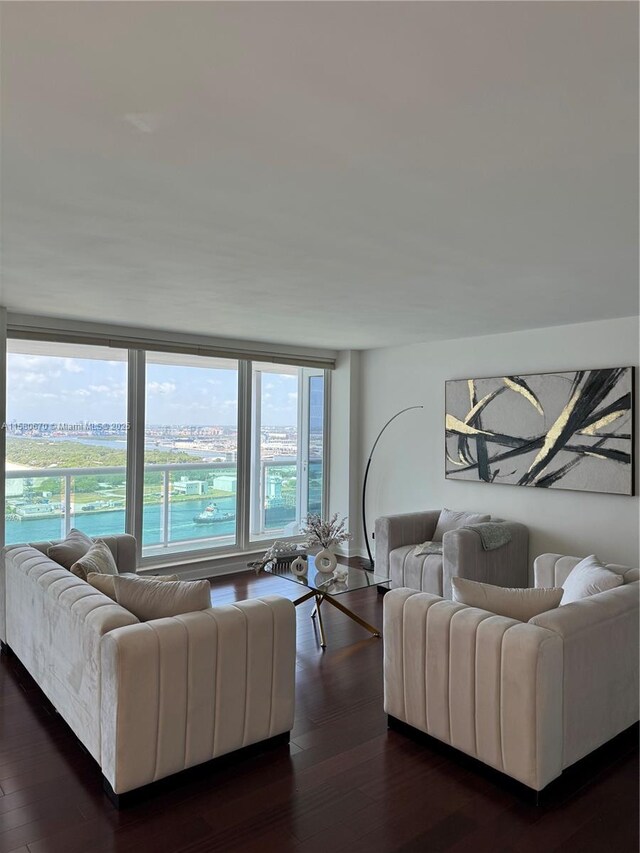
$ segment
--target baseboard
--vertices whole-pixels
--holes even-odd
[[[173,790],[179,786],[191,783],[204,778],[212,773],[221,771],[244,760],[289,744],[290,738],[290,732],[286,732],[263,741],[253,744],[218,757],[133,790],[120,794],[116,794],[107,779],[103,776],[103,789],[106,795],[116,808],[121,809],[130,807],[162,792]]]
[[[604,773],[623,756],[638,752],[639,723],[634,724],[588,755],[564,770],[560,776],[549,783],[544,789],[537,791],[502,772],[464,753],[393,716],[388,715],[388,728],[408,737],[435,752],[442,755],[484,777],[529,803],[542,807],[548,806],[555,807],[573,797],[581,790]]]

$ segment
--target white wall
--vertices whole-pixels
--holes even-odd
[[[542,490],[506,485],[444,480],[444,384],[446,379],[603,367],[638,365],[639,327],[637,317],[614,320],[394,348],[365,351],[361,356],[360,445],[360,475],[376,434],[388,418],[403,407],[423,403],[425,410],[407,412],[391,425],[378,446],[370,477],[367,512],[370,531],[377,516],[445,506],[454,509],[480,510],[525,523],[530,527],[530,558],[547,551],[580,555],[595,553],[606,561],[639,566],[639,498],[551,489]],[[638,485],[638,440],[636,427],[636,481]],[[361,554],[364,546],[360,535],[359,542]]]

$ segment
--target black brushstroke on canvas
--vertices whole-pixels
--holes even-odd
[[[516,471],[506,472],[503,476],[495,465],[503,460],[516,458],[535,451],[539,451],[532,465],[520,477],[517,484],[548,488],[558,483],[586,457],[594,457],[625,465],[632,465],[632,453],[605,444],[609,441],[632,441],[632,432],[584,432],[604,418],[615,413],[632,413],[632,393],[628,392],[605,406],[601,406],[630,368],[614,368],[585,371],[577,371],[573,377],[563,412],[564,419],[558,419],[546,433],[529,437],[520,437],[483,429],[481,414],[499,394],[506,390],[506,385],[493,391],[485,397],[482,405],[465,423],[483,432],[473,436],[448,428],[445,435],[457,437],[459,458],[468,462],[463,467],[447,472],[453,475],[478,469],[478,479],[494,483],[498,477],[514,475]],[[509,381],[518,385],[542,411],[542,404],[528,383],[521,376],[509,376]],[[552,471],[546,470],[561,452],[573,454],[573,458]],[[580,434],[591,435],[598,440],[593,445],[576,440]],[[488,449],[491,444],[512,448],[489,455]],[[471,409],[477,404],[474,382]],[[476,460],[471,455],[471,442],[475,442]]]

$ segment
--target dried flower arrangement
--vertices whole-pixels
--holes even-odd
[[[339,521],[337,512],[328,520],[323,521],[320,515],[312,514],[308,515],[301,528],[301,534],[306,537],[306,543],[307,547],[320,546],[325,549],[330,547],[352,539],[352,534],[346,532],[345,527],[347,519],[346,516]]]

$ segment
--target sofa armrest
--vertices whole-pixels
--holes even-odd
[[[639,676],[638,653],[639,609],[638,596],[639,584],[635,581],[543,613],[531,619],[529,624],[541,627],[561,637],[564,645],[564,743],[563,766],[569,766],[636,722],[639,716]]]
[[[443,597],[452,598],[451,578],[455,576],[505,587],[518,587],[523,588],[528,586],[528,529],[525,525],[515,522],[502,522],[511,532],[511,541],[496,549],[489,551],[483,550],[480,535],[471,529],[459,528],[445,533],[443,537]]]
[[[419,544],[433,538],[440,514],[440,509],[422,512],[410,513],[379,517],[375,522],[375,560],[377,573],[388,577],[390,569],[389,560],[389,555],[391,551],[404,545]]]
[[[295,676],[295,609],[291,601],[273,595],[165,619],[160,619],[112,631],[101,640],[101,770],[117,795],[235,750],[289,731],[293,725]]]
[[[385,709],[387,713],[507,774],[537,791],[562,772],[562,639],[551,631],[413,590],[398,589],[388,592],[384,599],[384,665]]]

